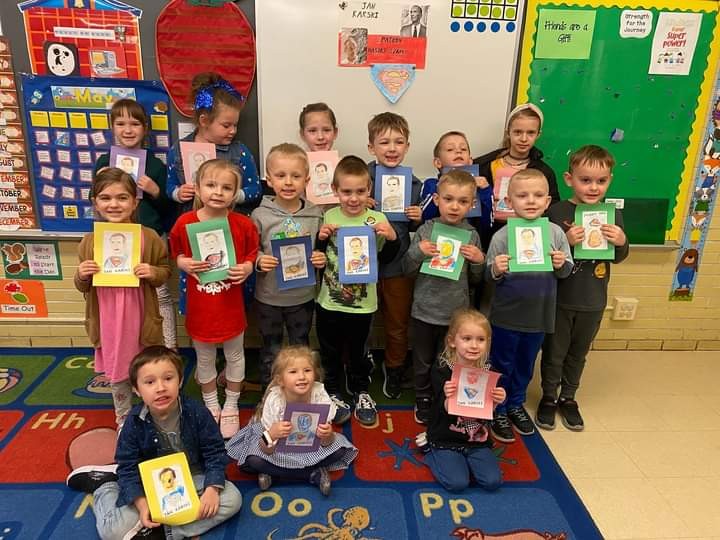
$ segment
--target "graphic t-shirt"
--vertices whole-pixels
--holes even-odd
[[[366,284],[341,284],[339,280],[337,234],[333,234],[329,240],[326,253],[327,263],[324,273],[320,292],[317,301],[325,309],[332,311],[340,311],[350,313],[374,313],[377,309],[377,298],[376,283]],[[361,215],[354,217],[346,217],[338,206],[325,212],[324,224],[336,224],[342,227],[353,226],[374,225],[380,222],[388,222],[387,218],[382,213],[368,209]],[[376,236],[377,251],[381,250],[384,243],[384,237]]]

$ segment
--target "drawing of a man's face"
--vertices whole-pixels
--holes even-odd
[[[349,245],[351,250],[351,256],[354,258],[360,258],[363,254],[363,243],[361,239],[356,236],[349,241]]]
[[[312,417],[308,414],[300,414],[297,419],[297,424],[299,431],[305,433],[309,432],[312,425]]]
[[[207,160],[207,156],[204,154],[200,152],[196,152],[193,156],[193,161],[196,167],[196,168],[203,164]]]
[[[442,258],[447,258],[451,256],[453,252],[453,243],[449,241],[445,240],[446,241],[441,241],[438,245],[438,249],[439,253]]]
[[[521,232],[521,237],[525,245],[530,245],[534,242],[535,236],[534,232],[530,229],[523,229]]]
[[[214,252],[218,250],[219,244],[219,239],[215,233],[207,233],[203,238],[204,245],[210,252]]]
[[[124,235],[119,233],[115,233],[110,236],[109,242],[109,246],[111,251],[111,255],[120,255],[124,254],[125,250],[126,240]]]
[[[396,176],[392,176],[387,178],[386,182],[387,192],[390,194],[397,194],[400,189],[400,179]]]
[[[164,470],[160,473],[159,478],[163,488],[167,491],[172,490],[175,486],[176,476],[173,470],[168,468]]]

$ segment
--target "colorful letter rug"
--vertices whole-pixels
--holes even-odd
[[[430,540],[443,539],[479,540],[485,538],[593,540],[602,538],[592,519],[538,433],[508,445],[496,444],[495,450],[506,483],[492,494],[472,486],[461,493],[450,493],[435,483],[414,441],[422,427],[414,422],[410,402],[380,400],[378,425],[367,428],[351,420],[342,430],[361,451],[351,469],[334,475],[331,495],[325,498],[311,485],[275,481],[268,491],[258,491],[256,479],[241,473],[233,464],[228,467],[228,477],[237,484],[243,495],[243,506],[236,518],[202,536],[208,539],[347,539]],[[91,496],[68,489],[63,482],[72,468],[83,464],[112,462],[114,439],[114,417],[108,383],[93,372],[92,351],[85,349],[0,349],[0,536],[4,539],[45,539],[96,538]],[[194,354],[186,349],[185,392],[196,397],[199,393],[193,378]],[[260,394],[244,393],[240,422],[248,420]],[[251,381],[257,369],[256,353],[248,352],[248,376]],[[371,393],[379,397],[382,374],[377,369]]]

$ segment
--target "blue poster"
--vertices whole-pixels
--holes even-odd
[[[169,127],[169,98],[160,81],[138,81],[122,79],[93,79],[74,77],[47,77],[22,74],[23,97],[34,184],[40,229],[48,231],[85,232],[92,230],[93,215],[89,195],[96,162],[101,155],[108,153],[113,142],[109,113],[114,102],[123,98],[135,99],[144,107],[150,119],[146,149],[164,162],[171,143]]]

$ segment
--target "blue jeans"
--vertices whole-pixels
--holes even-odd
[[[104,540],[115,540],[123,537],[136,527],[140,519],[139,513],[133,504],[118,507],[116,503],[119,495],[119,485],[115,482],[107,482],[99,487],[93,494],[93,506],[96,519],[96,526],[99,536]],[[200,535],[204,533],[235,515],[240,509],[242,502],[242,497],[235,485],[225,480],[225,487],[220,493],[219,511],[211,518],[192,522],[184,525],[167,527],[172,535],[173,540],[178,540]],[[196,486],[204,486],[204,474],[193,475],[193,481]]]
[[[526,399],[526,391],[534,372],[535,361],[542,344],[545,334],[541,332],[525,332],[506,329],[493,325],[490,359],[492,367],[500,373],[499,386],[506,390],[507,397],[504,403],[500,404],[496,407],[496,414],[505,413],[507,408],[519,407],[523,405]]]
[[[487,447],[454,449],[431,448],[425,458],[425,462],[430,468],[435,479],[447,490],[453,492],[460,492],[469,486],[471,473],[480,487],[488,491],[493,491],[499,488],[502,483],[502,474],[496,458],[491,448]]]

